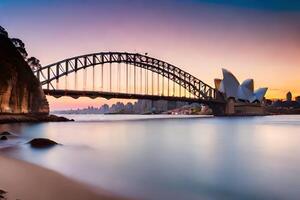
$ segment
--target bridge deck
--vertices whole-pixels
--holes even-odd
[[[101,97],[107,99],[111,99],[115,98],[120,99],[135,99],[156,100],[160,100],[175,101],[192,102],[208,104],[213,103],[224,103],[214,99],[206,100],[195,98],[184,97],[170,96],[155,95],[137,94],[118,93],[112,92],[91,91],[66,90],[54,90],[44,89],[44,93],[47,95],[53,96],[57,98],[64,96],[68,96],[76,99],[80,97],[85,97],[96,98]]]

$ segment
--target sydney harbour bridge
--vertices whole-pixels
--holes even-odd
[[[65,59],[60,61],[40,68],[34,72],[39,80],[46,95],[50,95],[55,97],[68,96],[75,98],[84,97],[96,98],[101,97],[108,99],[114,98],[127,99],[138,99],[161,100],[195,102],[205,104],[211,107],[216,114],[222,114],[225,102],[220,93],[215,89],[189,73],[171,64],[149,56],[136,53],[118,52],[99,52]]]

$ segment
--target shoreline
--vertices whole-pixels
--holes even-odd
[[[1,155],[0,156],[0,190],[5,191],[5,195],[3,192],[2,195],[6,198],[1,198],[0,194],[0,199],[9,199],[30,200],[36,199],[51,200],[63,200],[67,199],[78,200],[83,200],[87,199],[92,200],[125,200],[125,198],[118,197],[106,191],[97,188],[97,192],[95,188],[94,188],[71,179],[51,170],[29,163],[24,161],[18,160]]]
[[[62,122],[75,121],[72,119],[68,119],[64,117],[57,116],[52,114],[47,115],[35,114],[0,114],[0,124],[13,123],[18,123],[27,122],[31,123],[46,122]]]
[[[76,121],[73,119],[69,119],[63,116],[58,116],[55,114],[44,115],[38,114],[14,114],[7,113],[3,114],[0,114],[0,124],[22,123],[31,123],[52,122],[71,122]],[[199,118],[197,117],[202,118],[221,117],[247,117],[264,116],[285,115],[300,115],[300,113],[276,113],[254,114],[246,114],[248,115],[243,114],[221,115],[217,116],[211,115],[202,115],[194,114],[184,115],[178,114],[180,115],[164,114],[166,113],[160,114],[126,114],[122,113],[122,114],[118,113],[100,114],[96,114],[92,113],[94,114],[60,114],[63,115],[75,115],[73,116],[80,115],[105,115],[109,116],[120,115],[128,115],[133,116],[137,115],[144,116],[155,116],[154,119],[159,118],[161,118],[156,116],[169,116],[167,117],[162,117],[162,119],[173,118],[171,119]]]

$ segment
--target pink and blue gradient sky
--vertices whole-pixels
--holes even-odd
[[[39,58],[43,66],[68,57],[94,52],[109,51],[148,52],[150,56],[164,60],[182,68],[209,84],[213,86],[213,79],[221,76],[221,67],[226,68],[233,72],[241,81],[247,78],[255,78],[255,87],[270,87],[266,97],[273,98],[284,98],[286,92],[292,91],[294,95],[300,95],[300,1],[268,0],[264,1],[252,0],[189,0],[185,1],[173,0],[152,1],[148,0],[114,0],[106,1],[86,0],[49,1],[41,0],[18,1],[0,0],[0,24],[7,29],[11,37],[17,37],[23,40],[30,55]],[[108,101],[99,98],[95,100],[84,98],[77,100],[66,98],[57,99],[49,98],[51,109],[57,109],[83,107],[90,105],[98,106]]]

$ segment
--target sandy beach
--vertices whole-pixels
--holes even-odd
[[[124,198],[115,197],[107,192],[99,190],[95,191],[94,189],[65,177],[53,171],[31,164],[21,161],[1,156],[0,157],[0,190],[6,191],[5,198],[8,200],[12,199],[13,200],[69,200],[117,200]]]

